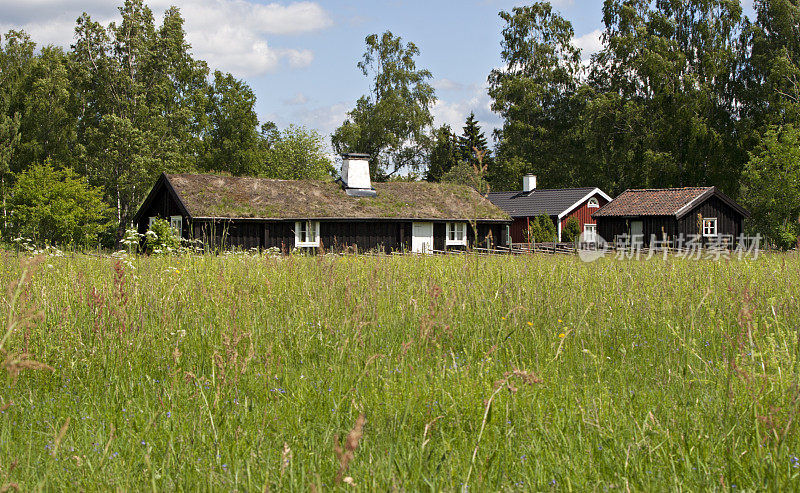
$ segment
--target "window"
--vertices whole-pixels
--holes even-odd
[[[510,229],[510,225],[505,225],[503,229],[503,233],[502,244],[505,246],[511,246],[512,241]]]
[[[590,198],[588,202],[588,208],[598,208],[600,207],[599,200],[596,198]]]
[[[583,241],[586,243],[596,243],[597,224],[584,224],[584,230]]]
[[[466,229],[466,223],[447,223],[447,227],[446,231],[447,233],[445,245],[448,246],[467,246]]]
[[[717,236],[717,218],[703,218],[703,225],[702,232],[704,237],[713,237]]]
[[[178,237],[182,237],[182,216],[170,216],[170,225],[173,230]]]
[[[157,218],[158,217],[149,217],[148,229],[151,229],[153,224]]]
[[[295,223],[295,247],[320,247],[319,223],[318,221],[299,221]]]

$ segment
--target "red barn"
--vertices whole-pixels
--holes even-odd
[[[560,189],[540,189],[536,187],[536,175],[526,175],[523,180],[523,191],[493,192],[488,194],[489,200],[512,217],[513,221],[510,231],[512,241],[518,243],[528,242],[528,225],[537,217],[544,214],[548,215],[556,226],[558,233],[558,241],[562,241],[562,233],[568,220],[573,217],[578,220],[582,232],[586,233],[590,240],[596,232],[596,223],[591,214],[611,201],[611,197],[598,188],[589,187]]]

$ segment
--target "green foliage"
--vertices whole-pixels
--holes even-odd
[[[218,171],[227,172],[233,175],[258,175],[263,166],[262,155],[259,151],[258,119],[255,110],[256,97],[252,90],[246,83],[220,71],[215,71],[213,84],[209,89],[209,102],[210,106],[209,119],[211,126],[209,137],[205,143],[208,149],[201,163],[201,168],[208,171]]]
[[[543,214],[538,216],[530,223],[530,227],[528,232],[529,240],[537,243],[557,241],[557,229],[552,219],[547,214]]]
[[[579,241],[581,233],[582,233],[580,223],[577,218],[571,217],[567,220],[562,233],[562,241],[564,242],[571,243]]]
[[[453,168],[458,163],[459,155],[459,141],[457,136],[452,132],[450,127],[446,124],[434,130],[432,140],[432,147],[428,162],[428,169],[426,170],[425,179],[431,182],[437,182],[442,180],[443,176]]]
[[[763,141],[752,154],[743,174],[743,198],[752,215],[748,228],[763,235],[775,245],[782,248],[790,248],[796,246],[800,230],[800,127],[788,125],[783,127],[773,127],[766,134]]]
[[[69,245],[84,247],[92,246],[96,244],[98,234],[104,229],[109,217],[109,208],[103,203],[101,191],[86,184],[86,181],[69,168],[58,170],[48,161],[41,165],[36,165],[19,174],[11,194],[9,205],[12,212],[11,229],[14,235],[31,238],[38,244],[45,243],[62,246]]]
[[[307,179],[322,180],[329,179],[336,173],[333,165],[326,152],[324,140],[321,134],[315,130],[311,130],[301,126],[291,125],[279,133],[275,130],[269,132],[270,138],[264,160],[265,169],[259,174],[266,177],[282,179]]]
[[[489,186],[483,175],[475,165],[468,163],[464,161],[460,161],[444,174],[441,179],[441,182],[453,183],[468,186],[483,194],[488,193]]]
[[[584,177],[576,167],[582,163],[583,148],[577,137],[579,116],[576,109],[580,107],[578,89],[581,75],[580,50],[573,46],[574,31],[570,23],[555,12],[548,2],[536,2],[528,6],[516,7],[510,12],[501,12],[500,17],[506,23],[502,31],[501,52],[504,68],[493,70],[489,76],[489,95],[493,99],[492,108],[504,118],[498,152],[500,160],[526,164],[525,170],[512,165],[504,170],[520,173],[515,176],[498,176],[498,172],[490,174],[495,189],[510,189],[500,184],[515,183],[518,190],[523,174],[533,172],[547,178],[548,187],[578,186]]]
[[[427,82],[432,76],[428,70],[417,68],[415,59],[420,53],[418,48],[413,42],[403,43],[402,39],[387,31],[383,35],[371,34],[365,40],[367,49],[358,65],[365,77],[371,77],[372,91],[358,100],[355,108],[348,113],[348,119],[332,134],[332,144],[336,153],[355,152],[368,153],[371,157],[370,166],[373,179],[384,179],[403,169],[417,170],[423,167],[426,155],[431,143],[425,132],[434,122],[430,109],[436,99],[433,87]]]
[[[145,252],[153,254],[170,253],[174,253],[181,247],[181,240],[168,221],[160,218],[155,218],[145,234]]]

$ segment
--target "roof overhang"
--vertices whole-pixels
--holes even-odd
[[[167,190],[174,198],[183,216],[191,218],[192,217],[180,195],[170,182],[168,176],[162,172],[158,179],[151,189],[135,215],[134,215],[133,220],[136,224],[140,220],[144,210],[149,207],[158,194],[161,186],[164,186]]]
[[[195,221],[234,221],[257,222],[284,222],[307,221],[364,222],[468,222],[504,224],[511,223],[512,219],[481,219],[459,218],[420,218],[398,217],[368,217],[364,218],[344,217],[307,217],[265,218],[249,218],[227,217],[197,217],[191,218]]]
[[[745,209],[729,197],[720,191],[715,187],[710,187],[710,188],[682,207],[675,213],[675,217],[680,220],[687,215],[690,211],[703,202],[713,196],[717,196],[724,203],[745,217],[750,217],[750,212]]]
[[[614,199],[598,188],[596,188],[589,193],[573,204],[558,215],[558,219],[560,220],[567,215],[577,208],[583,203],[589,199],[593,196],[598,194],[605,199],[610,202]]]

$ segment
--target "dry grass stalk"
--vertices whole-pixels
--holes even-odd
[[[544,381],[531,372],[521,370],[514,368],[512,371],[504,373],[502,379],[497,380],[494,384],[494,389],[499,389],[505,386],[511,393],[516,393],[518,389],[513,382],[514,378],[519,379],[524,385],[532,385],[540,383]]]
[[[66,433],[70,423],[71,419],[72,418],[68,417],[64,424],[56,435],[54,441],[53,448],[51,452],[51,456],[54,457],[56,456],[60,445]]]
[[[44,315],[29,298],[28,286],[33,274],[44,260],[41,256],[22,262],[22,272],[19,279],[8,285],[6,302],[8,307],[5,332],[0,340],[0,358],[2,358],[2,367],[11,377],[12,383],[16,381],[21,371],[25,369],[55,371],[51,366],[34,361],[32,356],[27,350],[30,337],[30,328],[44,319]],[[22,331],[24,349],[20,351],[9,351],[6,347],[13,334]]]
[[[0,493],[6,493],[12,490],[17,491],[21,491],[18,484],[13,482],[10,482],[0,486]]]
[[[334,436],[334,451],[340,464],[339,470],[335,479],[336,484],[342,482],[345,472],[348,470],[350,462],[354,459],[354,453],[363,435],[363,428],[366,422],[364,414],[360,414],[357,419],[353,428],[348,434],[343,445],[340,443],[339,434]]]
[[[285,470],[290,464],[293,457],[292,451],[285,441],[283,448],[282,456],[281,461],[281,468],[280,470],[281,478],[284,474]]]
[[[249,363],[255,356],[254,345],[251,332],[241,332],[234,323],[231,333],[223,332],[222,337],[222,343],[224,355],[217,351],[214,352],[213,359],[218,371],[220,381],[224,383],[238,382],[239,376],[245,373]],[[242,347],[242,342],[246,339],[248,343],[246,351]]]

